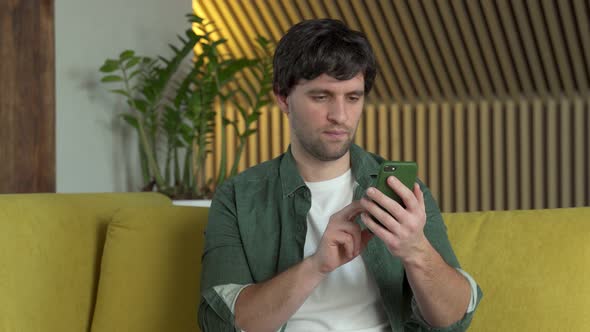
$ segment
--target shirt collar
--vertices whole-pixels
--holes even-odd
[[[380,162],[377,158],[381,158],[371,154],[367,152],[356,144],[352,144],[350,149],[351,161],[352,172],[354,177],[359,184],[362,188],[366,188],[373,184],[374,179],[378,174]]]
[[[296,166],[296,163],[291,150],[291,145],[289,145],[288,149],[283,155],[280,165],[280,178],[282,186],[282,190],[283,198],[292,194],[298,189],[305,186],[305,183],[298,170]]]
[[[374,156],[355,144],[352,144],[350,148],[350,153],[352,173],[354,177],[361,187],[366,188],[372,185],[374,177],[377,177],[379,162]],[[305,187],[305,183],[296,166],[296,163],[291,150],[291,145],[284,154],[280,164],[280,175],[283,197],[289,196],[301,187]]]

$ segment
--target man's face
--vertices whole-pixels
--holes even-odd
[[[346,155],[353,140],[362,111],[364,102],[364,76],[361,73],[349,80],[339,80],[324,74],[312,80],[301,80],[293,89],[287,97],[278,96],[278,103],[282,111],[288,115],[291,128],[291,138],[292,148],[311,157],[321,161],[331,161],[336,160]]]

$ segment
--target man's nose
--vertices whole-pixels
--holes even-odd
[[[329,111],[328,114],[328,120],[329,120],[336,123],[342,123],[346,121],[347,117],[348,116],[346,107],[347,107],[345,101],[339,98],[336,98],[330,105]]]

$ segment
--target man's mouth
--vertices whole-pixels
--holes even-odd
[[[330,137],[337,138],[347,137],[348,135],[348,131],[344,130],[327,130],[323,132],[325,133],[324,134]]]

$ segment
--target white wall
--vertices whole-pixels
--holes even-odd
[[[125,109],[125,102],[107,92],[107,86],[99,82],[101,77],[98,69],[107,57],[116,58],[121,51],[128,48],[136,50],[140,55],[153,56],[161,54],[169,54],[168,43],[177,44],[176,34],[183,34],[188,26],[184,15],[191,11],[191,0],[56,0],[55,5],[56,75],[56,147],[57,169],[56,179],[58,192],[93,192],[136,191],[141,185],[141,171],[139,167],[136,136],[134,131],[115,114]]]

